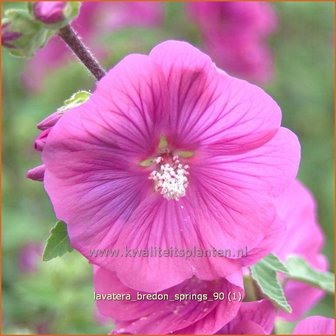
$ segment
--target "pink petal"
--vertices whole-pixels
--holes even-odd
[[[120,63],[110,70],[108,74],[101,79],[97,85],[96,91],[89,101],[91,109],[95,109],[95,113],[101,122],[108,126],[111,133],[110,137],[115,136],[114,141],[124,150],[142,155],[144,159],[151,155],[154,148],[158,143],[162,133],[163,123],[163,119],[166,113],[167,104],[166,95],[167,86],[163,75],[160,68],[147,56],[138,54],[134,54],[124,58]]]
[[[201,157],[194,161],[195,176],[210,178],[218,183],[225,183],[234,187],[255,193],[259,191],[266,195],[277,196],[295,179],[298,169],[300,158],[300,145],[296,136],[289,130],[281,127],[274,137],[264,145],[256,149],[240,154],[215,156],[211,153],[207,156]]]
[[[44,130],[40,132],[40,133],[35,140],[34,145],[35,150],[42,152],[43,151],[46,144],[47,139],[51,129],[49,128],[48,128]]]
[[[231,219],[223,209],[223,218],[214,216],[212,206],[224,207],[214,200],[212,205],[197,201],[200,197],[197,193],[191,201],[188,196],[177,202],[165,201],[160,195],[154,194],[140,204],[119,232],[119,237],[116,243],[114,237],[115,233],[112,228],[110,233],[105,231],[105,238],[97,247],[104,249],[112,249],[120,251],[123,256],[113,257],[90,257],[87,250],[85,254],[93,263],[98,264],[116,272],[118,277],[129,287],[147,291],[156,291],[171,287],[195,275],[200,279],[209,280],[229,276],[241,268],[241,266],[251,264],[268,253],[278,237],[269,233],[272,238],[271,242],[264,242],[269,231],[274,226],[279,224],[271,219],[267,220],[267,227],[264,233],[255,215],[255,223],[251,224],[251,216],[247,217],[249,221],[241,217]],[[150,256],[142,255],[143,251],[151,251],[154,248],[170,251],[168,256],[161,256],[155,253]],[[239,221],[243,221],[249,229],[248,233],[237,230],[237,237],[232,232],[232,227],[242,225]],[[274,216],[273,207],[269,204],[259,211],[267,212]],[[217,251],[230,252],[229,256]],[[215,233],[210,237],[209,230]],[[249,254],[245,257],[246,249]],[[227,218],[232,221],[226,223]],[[212,253],[216,249],[216,254]],[[176,249],[179,253],[175,254]]]
[[[181,301],[175,300],[175,294],[202,294],[211,299],[214,292],[223,292],[226,296],[229,291],[243,294],[242,289],[231,284],[225,279],[208,282],[193,278],[173,287],[159,293],[167,293],[170,300],[165,300],[161,301],[157,300],[150,301],[146,300],[132,301],[107,301],[105,300],[97,301],[98,308],[102,314],[111,317],[116,320],[117,333],[154,334],[164,334],[176,332],[180,332],[182,328],[191,328],[197,334],[212,334],[234,318],[241,304],[239,301],[231,302],[224,300],[213,301],[207,300],[200,302],[196,300],[185,300]],[[132,299],[137,298],[137,292],[123,285],[114,274],[101,268],[96,268],[94,276],[95,288],[95,293],[129,293],[132,297]]]
[[[219,178],[197,172],[198,177],[194,184],[189,186],[189,193],[186,197],[190,201],[189,205],[194,213],[198,232],[203,241],[205,246],[211,246],[216,249],[222,249],[230,251],[232,259],[241,259],[241,264],[250,263],[270,252],[271,247],[269,242],[266,243],[267,234],[272,231],[282,233],[281,227],[277,230],[277,226],[282,226],[282,223],[277,221],[276,213],[270,200],[264,195],[259,195],[241,187],[235,187],[229,179],[225,179],[225,171],[223,171],[223,176]],[[257,247],[257,251],[253,250]]]
[[[239,322],[241,323],[235,325],[231,331],[230,334],[237,335],[259,335],[268,334],[270,333],[266,333],[261,326],[256,323],[252,321],[244,320],[243,320]],[[219,333],[222,334],[222,332]]]
[[[162,67],[166,76],[168,83],[170,106],[168,132],[169,140],[178,148],[194,149],[192,148],[204,147],[218,154],[239,153],[259,146],[271,139],[279,128],[281,119],[281,113],[277,104],[262,90],[244,81],[236,79],[217,69],[209,57],[187,43],[175,41],[169,41],[160,44],[151,51],[150,57]]]
[[[206,246],[210,245],[217,249],[226,248],[235,251],[247,247],[248,257],[243,261],[247,264],[268,253],[277,245],[283,231],[284,224],[277,219],[271,195],[278,193],[294,179],[298,166],[299,147],[296,137],[289,131],[285,129],[280,129],[276,136],[265,145],[244,154],[210,157],[206,157],[193,165],[190,170],[190,183],[187,198],[192,197],[191,203],[195,213],[200,234]]]
[[[311,266],[320,270],[327,270],[328,264],[326,258],[321,255],[321,251],[324,239],[322,231],[317,221],[317,214],[316,203],[311,193],[297,180],[292,182],[289,186],[275,201],[276,208],[282,221],[286,224],[286,231],[281,240],[279,246],[275,251],[279,258],[285,261],[289,255],[295,254],[305,259]],[[310,286],[306,284],[292,280],[287,282],[285,288],[286,297],[293,310],[291,314],[280,311],[279,315],[289,321],[296,321],[307,311],[323,297],[325,293],[321,290]]]
[[[261,301],[249,302],[242,302],[238,312],[234,318],[221,329],[216,334],[270,334],[273,329],[275,320],[275,313],[276,311],[274,307],[269,301],[265,300],[259,300]],[[179,330],[178,334],[197,334],[193,324],[191,326],[182,330]],[[206,321],[209,317],[208,317],[202,321]]]
[[[96,91],[86,103],[67,112],[50,131],[47,143],[43,151],[42,158],[46,166],[45,187],[52,201],[57,217],[67,223],[71,242],[78,250],[88,252],[90,248],[98,248],[101,241],[109,231],[110,244],[116,239],[121,227],[144,198],[152,189],[152,184],[148,177],[148,172],[139,168],[139,161],[149,156],[159,140],[162,117],[164,109],[163,93],[165,89],[165,82],[159,68],[148,57],[140,55],[132,55],[127,57],[109,72],[98,84]]]
[[[319,260],[316,259],[320,252],[324,242],[323,232],[318,223],[316,203],[310,191],[302,184],[298,180],[292,182],[287,189],[275,200],[277,209],[279,215],[286,224],[287,228],[280,247],[276,250],[277,254],[281,259],[285,260],[289,254],[295,254],[303,256],[309,262],[314,266],[319,267]],[[301,222],[301,225],[296,224]]]
[[[259,300],[261,301],[243,302],[237,315],[229,324],[220,331],[221,333],[240,334],[270,334],[274,327],[276,314],[276,310],[270,301],[266,300]]]
[[[33,13],[35,17],[37,20],[47,24],[51,24],[55,23],[60,22],[65,18],[64,16],[65,6],[66,8],[66,3],[59,1],[48,2],[46,1],[41,1],[33,4]]]
[[[56,111],[45,118],[37,124],[37,128],[41,130],[42,131],[44,131],[54,126],[62,116],[63,114],[62,112],[58,111]]]
[[[173,250],[168,256],[160,256],[154,253],[150,257],[137,254],[133,257],[125,257],[117,258],[112,262],[107,258],[100,260],[91,259],[92,262],[116,271],[118,276],[127,286],[147,291],[156,291],[171,287],[195,275],[200,279],[209,280],[232,274],[240,269],[240,260],[236,261],[219,256],[205,255],[205,250],[213,251],[213,246],[204,244],[196,222],[192,205],[187,202],[185,198],[176,203],[162,199],[160,195],[155,194],[141,203],[124,226],[116,245],[112,245],[108,234],[105,242],[102,242],[101,246],[117,248],[123,252],[127,250],[138,251],[144,251],[159,247],[163,250]],[[200,256],[195,255],[195,249],[204,253]],[[176,255],[176,249],[180,252]]]
[[[31,169],[27,171],[26,177],[32,180],[38,181],[42,181],[44,180],[45,168],[45,164],[38,166]]]
[[[303,320],[299,323],[298,323],[293,332],[293,334],[306,335],[334,335],[335,333],[335,320],[333,319],[320,316],[312,316]]]
[[[316,304],[325,296],[325,292],[322,290],[313,287],[307,284],[297,281],[291,280],[286,283],[284,287],[285,295],[289,304],[292,308],[292,313],[287,313],[280,310],[278,314],[283,318],[291,322],[297,321],[300,318]]]

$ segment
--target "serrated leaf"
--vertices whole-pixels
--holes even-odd
[[[272,269],[277,272],[281,272],[287,274],[288,274],[288,270],[286,266],[278,258],[278,257],[272,254],[269,254],[258,263],[260,263],[271,269]]]
[[[87,101],[90,96],[90,92],[89,92],[82,90],[73,94],[71,97],[64,101],[64,105],[57,110],[61,112],[78,106]]]
[[[287,301],[282,287],[277,277],[276,271],[287,273],[288,271],[287,269],[275,255],[269,255],[251,267],[251,274],[253,279],[255,280],[263,294],[268,298],[276,305],[287,312],[292,312],[292,308]]]
[[[324,290],[329,293],[333,294],[335,292],[334,281],[334,274],[330,272],[319,271],[313,268],[302,258],[294,255],[287,258],[286,265],[289,273],[288,278],[291,279],[301,281],[309,284],[315,287],[320,288]]]
[[[46,261],[50,260],[56,257],[60,257],[66,253],[72,251],[68,237],[67,231],[67,227],[65,223],[59,220],[51,230],[49,238],[48,238],[43,254],[43,260]]]

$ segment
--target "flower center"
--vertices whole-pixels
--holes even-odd
[[[181,164],[177,155],[173,156],[169,153],[163,153],[153,161],[157,164],[157,169],[151,172],[148,179],[152,179],[154,183],[154,187],[155,191],[159,192],[165,198],[169,200],[174,200],[178,201],[181,197],[185,196],[187,185],[188,187],[188,178],[187,180],[189,166]]]

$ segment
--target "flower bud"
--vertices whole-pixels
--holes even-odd
[[[50,32],[32,18],[29,13],[22,10],[7,10],[5,13],[5,17],[2,21],[2,42],[4,47],[7,47],[12,55],[20,57],[30,57],[34,54],[36,50],[44,45],[50,36]]]
[[[29,9],[36,20],[40,22],[49,28],[56,29],[62,28],[66,25],[78,15],[80,6],[80,2],[74,2],[52,1],[39,1],[35,2],[29,6]]]
[[[33,5],[33,12],[36,19],[46,24],[50,24],[57,23],[64,20],[65,17],[63,12],[65,7],[66,7],[66,3],[61,1],[47,2],[42,1],[44,2],[35,2]]]
[[[9,22],[5,23],[4,24],[3,22],[1,32],[2,30],[1,41],[2,45],[8,48],[15,48],[15,45],[12,43],[16,40],[21,37],[21,33],[13,31],[11,31]]]
[[[74,93],[70,98],[64,101],[64,105],[55,112],[51,114],[41,121],[37,126],[41,131],[35,140],[34,147],[36,151],[43,152],[43,151],[48,140],[48,136],[52,129],[60,119],[67,110],[74,108],[82,104],[88,100],[90,96],[90,93],[85,91],[79,91]],[[26,177],[32,180],[39,181],[44,181],[45,166],[43,163],[42,165],[35,167],[31,169],[27,172]]]

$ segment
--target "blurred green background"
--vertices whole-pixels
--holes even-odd
[[[49,231],[56,221],[42,184],[25,179],[26,170],[40,163],[39,154],[33,151],[33,141],[38,132],[35,126],[41,119],[53,112],[74,92],[81,89],[91,89],[95,83],[79,63],[72,62],[49,74],[39,92],[29,92],[22,83],[21,77],[26,60],[11,57],[4,49],[2,53],[3,85],[2,127],[3,155],[2,183],[3,201],[2,223],[3,265],[3,333],[108,333],[113,325],[109,321],[101,323],[95,312],[92,290],[92,269],[85,259],[75,252],[48,262],[42,262],[39,256],[39,246],[46,241]],[[333,210],[334,198],[333,135],[334,86],[333,41],[333,3],[286,2],[272,4],[278,16],[279,28],[269,39],[269,44],[273,52],[275,72],[273,81],[264,87],[281,106],[283,113],[283,124],[291,129],[299,136],[302,147],[302,158],[299,177],[312,191],[317,200],[319,219],[326,236],[325,252],[333,269],[334,216]],[[196,26],[187,19],[183,3],[164,3],[165,21],[156,29],[125,27],[97,38],[114,52],[103,61],[105,67],[110,67],[129,52],[147,52],[158,42],[168,38],[184,39],[199,46],[200,36]],[[309,313],[333,317],[333,298],[328,296]],[[25,270],[22,259],[29,252],[32,260],[37,259],[31,270]],[[5,8],[23,5],[19,4],[4,4]]]

